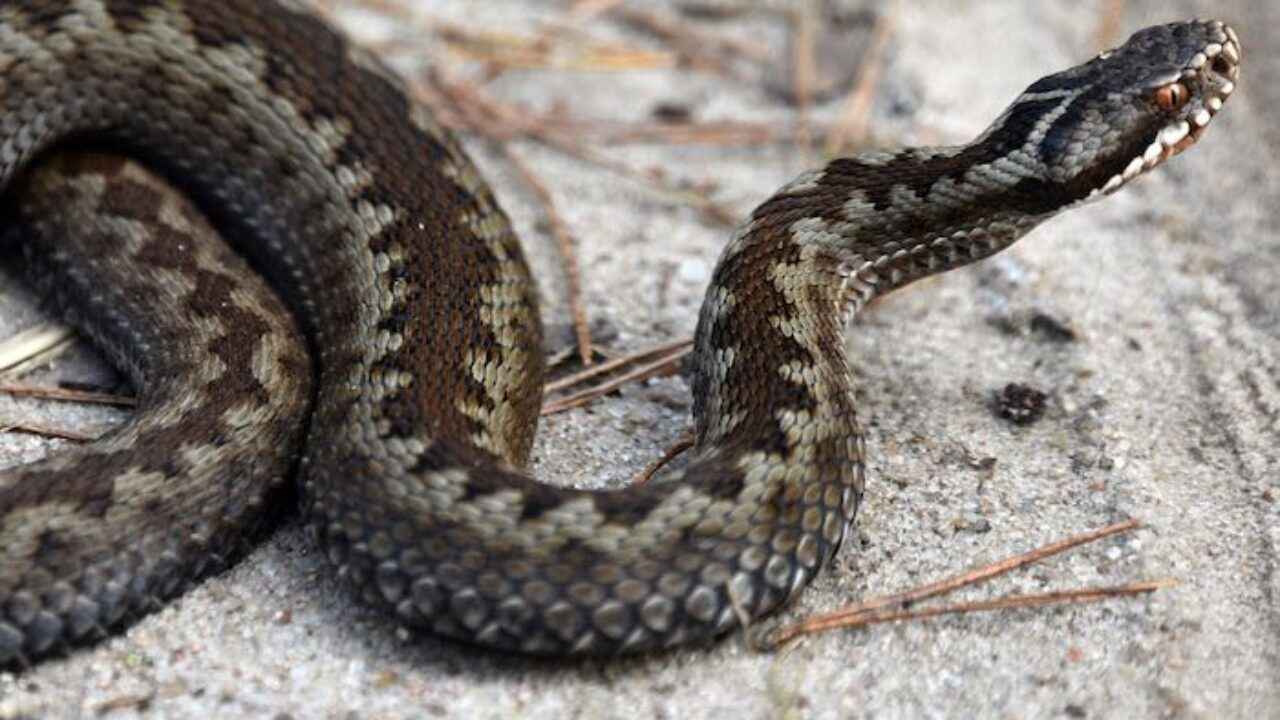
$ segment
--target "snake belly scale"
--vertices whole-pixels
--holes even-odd
[[[542,366],[535,288],[506,217],[460,146],[380,63],[295,3],[248,0],[11,0],[0,5],[0,184],[6,192],[5,233],[22,237],[35,281],[140,387],[142,406],[129,425],[93,446],[0,473],[0,664],[23,664],[107,633],[236,555],[290,469],[296,470],[305,518],[326,555],[363,598],[407,626],[485,646],[537,654],[608,653],[653,649],[715,636],[783,606],[833,557],[855,516],[864,486],[864,455],[841,332],[851,316],[874,295],[998,252],[1054,213],[1115,190],[1195,142],[1236,86],[1240,41],[1221,21],[1192,21],[1147,28],[1107,54],[1035,82],[972,143],[839,158],[794,180],[757,208],[724,249],[698,318],[692,384],[697,444],[690,464],[661,481],[604,493],[551,487],[525,475],[540,397]],[[206,235],[206,219],[278,293],[306,341],[290,341],[292,322]],[[66,146],[110,153],[47,157]]]

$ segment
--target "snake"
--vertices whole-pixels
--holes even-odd
[[[1149,27],[1086,62],[1035,81],[970,143],[859,153],[802,173],[755,208],[723,247],[699,313],[689,365],[695,443],[685,464],[648,483],[598,491],[542,483],[525,471],[536,426],[544,369],[536,287],[508,218],[458,140],[385,64],[295,0],[9,0],[0,5],[0,185],[6,243],[18,243],[34,285],[117,366],[140,397],[132,419],[97,441],[0,474],[0,664],[21,667],[112,634],[243,555],[292,497],[322,554],[354,594],[409,630],[500,651],[538,655],[612,655],[706,641],[758,621],[791,601],[831,560],[850,531],[864,492],[866,455],[843,335],[853,316],[872,299],[915,280],[996,254],[1065,209],[1109,195],[1197,142],[1237,84],[1242,50],[1236,32],[1219,20],[1194,20]]]

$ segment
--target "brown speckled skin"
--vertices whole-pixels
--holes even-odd
[[[708,291],[695,342],[697,453],[687,468],[662,482],[602,493],[552,488],[522,474],[536,419],[542,371],[534,287],[506,218],[453,138],[413,104],[383,66],[293,4],[238,0],[20,0],[0,5],[0,178],[25,208],[20,224],[39,226],[50,209],[14,182],[39,153],[70,137],[139,158],[185,192],[281,294],[303,329],[317,375],[316,399],[299,468],[304,511],[327,555],[363,596],[407,625],[487,646],[539,654],[632,652],[710,637],[776,609],[808,582],[839,547],[863,494],[863,453],[841,337],[844,322],[872,295],[998,251],[1061,208],[1116,187],[1169,155],[1161,142],[1188,135],[1196,113],[1225,98],[1235,77],[1239,43],[1221,23],[1186,23],[1147,29],[1111,55],[1037,82],[973,144],[844,158],[797,179],[759,207],[727,246]],[[69,310],[155,398],[135,424],[181,436],[181,442],[144,443],[127,431],[113,437],[121,460],[88,483],[75,469],[82,454],[0,476],[0,663],[26,663],[151,606],[197,574],[252,513],[231,513],[215,502],[190,510],[179,497],[207,467],[269,467],[256,430],[243,450],[226,450],[217,422],[245,423],[256,412],[190,378],[166,383],[189,351],[131,337],[145,309],[109,313],[91,298],[67,297]],[[176,316],[229,290],[150,270],[185,254],[149,243],[108,280],[143,298],[173,297]],[[260,383],[237,398],[276,400],[274,383],[303,387],[295,362],[254,358],[249,371]],[[85,256],[38,265],[60,277],[104,278]],[[1184,82],[1192,101],[1163,109],[1152,98],[1155,82]],[[264,478],[231,502],[256,507],[272,481]],[[208,410],[200,430],[165,427],[175,413],[195,417]],[[221,493],[246,473],[236,470],[213,485]],[[162,334],[193,324],[189,316],[152,330]],[[57,240],[40,240],[35,255],[57,254]],[[194,235],[183,251],[212,252]],[[181,523],[201,523],[192,544]]]
[[[178,192],[135,165],[114,156],[76,155],[48,158],[14,190],[2,217],[9,225],[8,243],[22,241],[41,287],[74,323],[84,328],[142,392],[136,414],[127,425],[90,446],[68,450],[51,459],[0,474],[0,517],[4,554],[0,567],[5,619],[0,624],[0,656],[31,658],[56,648],[63,640],[100,637],[108,626],[150,610],[183,587],[189,577],[224,566],[246,549],[263,517],[266,503],[277,498],[301,442],[310,399],[311,368],[295,323],[278,299]]]

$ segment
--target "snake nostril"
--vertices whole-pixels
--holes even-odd
[[[1212,70],[1216,73],[1223,76],[1229,76],[1232,66],[1228,60],[1220,56],[1215,58],[1212,65]]]

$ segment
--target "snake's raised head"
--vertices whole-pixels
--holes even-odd
[[[1036,174],[1062,198],[1077,201],[1112,193],[1131,180],[1187,148],[1198,139],[1236,86],[1242,50],[1236,32],[1220,21],[1195,20],[1150,27],[1134,34],[1123,45],[1105,52],[1086,63],[1046,77],[1031,85],[988,132],[997,138],[1007,127],[1019,127],[1027,141],[1022,155],[1037,165]]]

